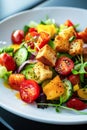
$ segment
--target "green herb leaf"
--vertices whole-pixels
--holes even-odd
[[[30,26],[25,25],[23,29],[24,30],[24,34],[25,36],[28,31],[29,27]]]
[[[73,36],[69,38],[69,43],[73,42],[74,41],[76,37],[74,36]]]
[[[55,107],[57,112],[59,112],[59,109],[57,108],[62,108],[68,110],[73,111],[79,114],[86,115],[87,115],[87,112],[82,112],[84,111],[77,110],[73,108],[70,108],[66,106],[58,104],[45,103],[36,103],[39,105],[47,105],[51,107]]]

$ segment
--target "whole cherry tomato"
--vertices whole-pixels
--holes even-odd
[[[24,38],[24,31],[22,30],[16,30],[14,31],[13,31],[11,35],[11,39],[13,44],[21,44]]]
[[[33,80],[27,79],[29,80],[25,80],[21,83],[20,88],[20,95],[22,100],[27,103],[32,103],[34,101],[39,97],[40,93],[40,86],[37,84],[38,83]]]
[[[24,82],[25,76],[22,74],[11,74],[9,77],[8,81],[10,86],[11,86],[11,88],[16,90],[20,90],[20,85],[23,80]]]
[[[82,110],[87,108],[87,105],[82,101],[77,98],[71,98],[66,104],[67,107],[76,109],[77,110]]]
[[[71,73],[71,72],[74,67],[74,62],[69,58],[65,56],[62,56],[59,58],[58,59],[55,66],[55,70],[61,75],[67,76],[67,75]]]
[[[80,83],[80,76],[78,75],[71,74],[71,76],[70,74],[68,78],[72,84],[73,85]]]
[[[7,53],[4,53],[0,54],[0,64],[6,67],[8,71],[14,71],[16,68],[16,63],[12,56]]]

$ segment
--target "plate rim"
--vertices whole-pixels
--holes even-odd
[[[48,123],[57,124],[80,124],[87,123],[86,119],[85,121],[81,121],[77,122],[79,121],[75,122],[76,121],[70,122],[72,121],[68,122],[70,121],[66,122],[67,121],[59,122],[61,121],[57,122],[59,121],[56,122],[51,120],[51,121],[46,120],[42,119],[40,121],[40,118],[36,119],[35,117],[32,118],[31,116],[30,119],[28,115],[28,117],[25,115],[24,114],[20,115],[20,113],[16,111],[16,113],[14,109],[13,111],[9,106],[9,108],[4,105],[2,105],[2,109],[3,108],[12,113],[21,117],[22,117],[33,120],[40,122]],[[60,6],[62,7],[49,7],[39,8],[31,9],[24,11],[22,11],[18,13],[12,15],[8,17],[3,20],[1,20],[0,24],[2,24],[2,23],[7,21],[8,20],[12,19],[12,18],[17,16],[21,14],[24,14],[25,12],[25,14],[29,12],[37,10],[40,10],[49,9],[47,10],[52,9],[56,10],[59,9],[64,9],[75,10],[79,11],[77,10],[82,11],[87,11],[86,9],[79,8],[73,7],[66,7]]]
[[[71,7],[65,6],[58,6],[60,7],[57,6],[53,7],[55,6],[51,6],[49,7],[45,7],[41,8],[43,7],[34,8],[22,11],[15,13],[9,16],[8,16],[0,21],[0,25],[1,24],[6,21],[12,18],[22,14],[27,13],[32,11],[32,12],[36,10],[41,10],[48,9],[46,10],[50,9],[54,9],[52,10],[59,9],[67,9],[71,10],[84,11],[86,12],[87,10],[83,8],[72,7],[71,5]]]

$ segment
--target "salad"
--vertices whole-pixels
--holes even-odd
[[[39,21],[41,22],[39,23],[34,22],[36,21],[31,21],[29,24],[24,26],[23,29],[18,29],[13,31],[11,35],[11,39],[12,43],[10,46],[7,46],[0,48],[0,78],[1,78],[7,82],[7,83],[11,88],[12,89],[17,91],[20,95],[21,100],[28,104],[35,102],[37,106],[37,108],[41,108],[44,109],[50,107],[55,107],[56,111],[58,112],[60,107],[61,108],[72,110],[80,113],[87,114],[87,112],[83,112],[79,110],[83,110],[87,109],[87,27],[83,30],[82,31],[78,30],[78,26],[82,26],[78,24],[74,24],[70,19],[68,19],[59,25],[56,23],[54,19],[46,18],[46,20]]]

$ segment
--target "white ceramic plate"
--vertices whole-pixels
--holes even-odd
[[[5,109],[15,114],[28,119],[33,120],[40,122],[42,122],[54,124],[80,124],[87,123],[87,115],[80,115],[71,111],[62,110],[62,112],[58,113],[56,112],[54,108],[40,109],[35,106],[35,104],[29,105],[26,104],[16,97],[15,94],[16,92],[4,87],[3,82],[4,81],[0,80],[0,106]],[[70,19],[75,23],[78,24],[79,22],[80,26],[81,31],[82,30],[86,27],[87,27],[87,10],[83,9],[67,7],[48,7],[50,8],[46,8],[33,10],[26,11],[15,15],[8,18],[3,21],[1,21],[0,26],[0,39],[1,41],[5,41],[8,43],[6,44],[11,44],[10,38],[12,31],[19,28],[20,29],[22,29],[24,25],[29,23],[29,22],[33,20],[37,22],[41,22],[39,21],[45,19],[46,15],[48,15],[50,19],[51,18],[55,19],[55,21],[59,24],[63,23],[65,20]],[[0,43],[0,47],[2,46]],[[87,113],[87,110],[85,110],[86,111]]]

